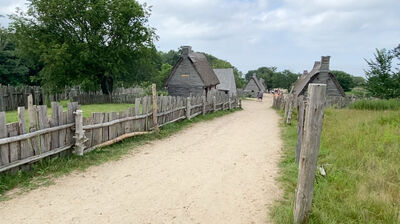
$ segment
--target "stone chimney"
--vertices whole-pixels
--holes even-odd
[[[312,70],[317,69],[320,67],[321,63],[320,61],[315,61],[313,68],[314,69]]]
[[[306,71],[305,69],[303,72],[303,75],[307,75],[308,73],[307,69]]]
[[[190,46],[184,46],[180,47],[182,48],[182,55],[184,56],[188,56],[192,51],[192,47]]]
[[[321,59],[321,65],[320,70],[329,71],[330,56],[322,56]]]

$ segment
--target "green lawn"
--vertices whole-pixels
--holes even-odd
[[[126,110],[130,107],[134,107],[134,104],[93,104],[91,105],[82,105],[81,108],[83,112],[83,116],[86,117],[90,117],[92,112],[118,112]],[[10,111],[6,112],[6,119],[7,123],[17,122],[18,120],[18,115],[17,111]],[[25,116],[27,124],[28,125],[29,125],[28,118],[28,113],[26,109],[25,111]],[[59,103],[63,106],[64,111],[66,111],[67,107],[65,102],[63,102]],[[50,118],[52,113],[51,108],[48,108],[48,114]]]
[[[373,111],[345,109],[341,110],[326,109],[325,114],[319,159],[317,164],[324,166],[328,176],[324,177],[318,174],[316,178],[312,211],[310,215],[310,223],[400,223],[400,111]],[[297,138],[296,129],[296,122],[291,126],[283,126],[284,154],[280,164],[281,176],[279,180],[284,190],[284,198],[272,208],[271,213],[276,223],[293,223],[293,204],[295,189],[297,182],[297,174],[298,166],[294,161],[294,150]]]

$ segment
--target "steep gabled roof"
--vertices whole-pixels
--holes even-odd
[[[211,67],[205,55],[201,53],[195,52],[189,52],[189,57],[195,68],[199,74],[205,85],[206,86],[212,86],[216,85],[220,83],[217,77],[217,76]]]
[[[194,67],[203,82],[204,86],[208,87],[210,86],[214,86],[220,83],[217,77],[207,59],[205,55],[201,53],[196,52],[192,52],[191,47],[187,46],[183,46],[182,48],[183,52],[171,71],[167,80],[165,84],[167,86],[171,78],[183,60],[184,58],[188,58]]]
[[[267,88],[267,86],[264,79],[262,78],[260,78],[259,81],[263,88],[263,90],[266,90]]]
[[[250,79],[246,85],[244,89],[246,90],[247,87],[251,80],[255,80],[254,81],[256,85],[260,91],[265,91],[265,88],[264,87],[260,82],[256,76],[256,74],[253,74],[253,75]]]
[[[293,95],[294,93],[296,97],[300,95],[306,88],[308,84],[314,80],[321,72],[328,72],[329,75],[331,79],[339,91],[342,96],[345,96],[345,93],[336,78],[329,70],[329,56],[325,56],[327,57],[322,57],[321,61],[325,64],[323,65],[322,66],[320,61],[315,61],[313,69],[308,73],[304,72],[295,83],[291,92]]]
[[[214,69],[214,71],[218,78],[220,83],[215,87],[218,89],[233,92],[231,93],[236,94],[236,85],[233,70],[232,68],[227,68],[225,69]]]

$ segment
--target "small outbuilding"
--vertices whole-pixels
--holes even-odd
[[[236,96],[237,94],[236,84],[234,74],[234,72],[232,68],[226,68],[222,69],[214,69],[214,71],[218,78],[220,83],[216,87],[217,90],[220,91],[224,92],[230,96]]]
[[[340,96],[344,97],[345,93],[343,89],[339,83],[337,79],[329,70],[330,56],[322,56],[321,61],[316,61],[312,70],[308,74],[305,70],[302,76],[301,75],[294,85],[291,92],[296,97],[303,95],[307,95],[308,84],[313,83],[327,84],[326,96]]]
[[[261,91],[265,91],[265,87],[261,84],[260,80],[256,77],[256,74],[253,74],[253,75],[250,79],[246,85],[244,89],[244,92],[245,96],[253,97],[257,97],[257,94]]]
[[[216,87],[220,82],[207,59],[205,55],[197,52],[193,52],[191,46],[182,46],[182,54],[174,66],[167,80],[165,85],[170,96],[182,96],[186,97],[192,95],[194,96],[199,95],[207,95],[213,90],[215,91]]]

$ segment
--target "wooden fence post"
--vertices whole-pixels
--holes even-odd
[[[152,84],[153,105],[152,110],[153,108],[153,122],[154,130],[157,134],[159,131],[158,121],[157,118],[157,97],[156,84]]]
[[[190,114],[191,116],[191,98],[189,97],[187,97],[186,102],[186,116],[189,121],[191,119]]]
[[[213,106],[213,112],[216,112],[216,96],[213,96],[212,100]]]
[[[206,107],[207,101],[206,103],[206,98],[203,94],[202,99],[202,114],[205,115],[206,113]]]
[[[82,110],[76,110],[76,112],[74,112],[75,116],[75,137],[74,135],[75,141],[75,147],[74,145],[75,150],[75,154],[80,155],[78,156],[83,156],[83,153],[85,146],[84,142],[85,143],[87,139],[85,137],[83,127],[83,121]]]
[[[305,112],[306,104],[304,101],[304,97],[303,96],[299,96],[298,99],[298,120],[297,133],[298,137],[296,145],[295,155],[295,159],[296,163],[299,163],[300,152],[301,150],[301,145],[303,137],[304,129],[304,116]]]
[[[242,108],[242,101],[243,100],[239,99],[239,108]]]
[[[311,209],[313,194],[313,189],[317,164],[322,128],[323,119],[326,88],[326,84],[309,84],[308,89],[308,104],[305,116],[304,131],[305,129],[304,137],[301,146],[298,180],[295,197],[294,206],[294,223],[303,223],[308,220]]]
[[[295,98],[294,95],[290,94],[292,95],[289,95],[289,105],[287,117],[286,124],[290,124],[289,125],[291,124],[293,109],[294,103]]]

